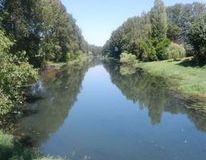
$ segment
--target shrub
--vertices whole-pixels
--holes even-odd
[[[12,43],[5,35],[1,30],[0,32],[0,97],[0,115],[3,115],[8,113],[16,104],[20,104],[23,103],[25,94],[25,88],[30,84],[37,80],[38,74],[37,75],[37,70],[34,69],[33,66],[28,63],[26,58],[23,58],[25,54],[24,52],[22,53],[17,53],[15,57],[11,54],[9,54],[9,50],[12,44]]]
[[[184,45],[179,45],[175,43],[171,43],[169,47],[167,48],[166,53],[166,57],[164,58],[169,59],[171,59],[178,60],[186,56],[186,51],[184,47],[182,46]]]
[[[0,115],[4,115],[10,112],[12,107],[13,107],[12,101],[5,95],[3,94],[1,90],[0,91]]]
[[[124,52],[120,55],[120,63],[122,63],[124,65],[131,65],[131,66],[135,65],[138,61],[137,62],[137,57],[134,55],[130,53]]]

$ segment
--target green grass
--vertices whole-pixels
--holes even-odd
[[[186,97],[191,96],[193,97],[206,99],[206,65],[205,67],[183,66],[182,63],[183,61],[176,62],[176,61],[159,61],[155,62],[138,63],[136,67],[139,67],[150,73],[152,75],[158,76],[162,77],[171,82],[171,86],[170,87],[172,90],[179,91],[182,95]]]

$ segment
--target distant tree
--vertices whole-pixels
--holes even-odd
[[[101,56],[102,54],[102,47],[93,45],[89,45],[88,47],[88,51],[94,56]]]

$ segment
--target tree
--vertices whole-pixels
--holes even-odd
[[[192,45],[196,56],[198,60],[201,64],[205,64],[206,62],[206,14],[205,14],[196,19],[196,20],[192,25],[188,33],[188,36],[190,44]]]
[[[178,43],[184,43],[184,44],[188,43],[187,32],[194,21],[197,17],[206,12],[206,5],[202,3],[195,2],[191,4],[176,4],[173,6],[168,7],[167,10],[168,21],[170,25],[168,32],[169,36],[169,38],[171,37],[170,35],[171,31],[176,32],[175,35],[177,32],[178,29],[178,36],[175,38]],[[172,37],[173,39],[173,36]]]
[[[25,58],[21,57],[22,53],[21,54],[17,53],[16,54],[15,56],[9,53],[11,47],[14,43],[11,42],[11,41],[5,34],[1,29],[0,32],[0,78],[1,76],[0,83],[0,115],[2,115],[6,114],[16,107],[17,104],[19,104],[23,103],[25,96],[25,87],[34,82],[37,78],[37,71],[33,69],[33,66],[29,64]]]
[[[120,58],[120,54],[125,51],[130,53],[136,55],[137,59],[145,61],[163,60],[171,56],[165,56],[167,49],[171,45],[171,41],[176,43],[180,45],[185,48],[188,54],[192,55],[191,49],[191,45],[188,44],[188,36],[187,32],[193,23],[200,15],[206,13],[206,5],[202,3],[195,2],[191,4],[176,4],[172,6],[165,8],[162,0],[156,0],[153,7],[150,12],[144,13],[140,16],[130,18],[118,28],[113,33],[111,37],[104,46],[103,49],[104,54],[117,58]]]
[[[151,11],[150,13],[150,17],[151,23],[152,33],[151,35],[153,39],[156,42],[154,43],[158,43],[166,38],[167,36],[167,34],[166,36],[168,27],[167,20],[167,15],[166,10],[164,4],[162,0],[155,0],[154,5],[154,6]]]
[[[177,42],[181,43],[180,39],[179,41],[181,34],[181,28],[176,25],[177,24],[169,23],[168,27],[167,36],[171,41],[175,42],[179,43]]]
[[[11,36],[11,38],[16,41],[15,45],[11,47],[11,52],[15,54],[18,50],[19,52],[25,51],[30,63],[38,67],[42,65],[46,61],[53,61],[55,62],[66,61],[66,56],[68,52],[75,54],[75,52],[82,51],[87,51],[87,44],[84,39],[79,28],[76,24],[75,19],[69,14],[67,12],[65,8],[62,4],[60,0],[15,0],[17,1],[9,0],[3,0],[0,4],[1,22],[2,20],[1,27],[5,29],[6,33]]]

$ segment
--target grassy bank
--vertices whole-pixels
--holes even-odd
[[[192,96],[193,97],[200,98],[205,100],[206,98],[206,66],[204,67],[198,67],[187,65],[185,65],[185,60],[183,61],[177,61],[179,62],[173,61],[162,61],[154,62],[138,63],[137,66],[143,69],[151,74],[155,76],[159,76],[164,78],[170,82],[171,82],[171,89],[180,92],[183,96],[188,97]]]
[[[41,156],[39,152],[34,149],[30,148],[23,147],[23,145],[16,140],[15,139],[12,135],[6,134],[1,131],[0,132],[0,159],[3,160],[62,160],[61,158],[45,157]]]
[[[72,65],[73,66],[77,66],[75,65],[81,66],[92,59],[92,57],[85,54],[83,55],[81,55],[76,57],[72,59],[68,59],[68,61],[66,62],[60,63],[56,63],[49,61],[46,62],[45,67],[47,68],[52,67],[56,69],[60,69],[64,66],[68,66]]]

